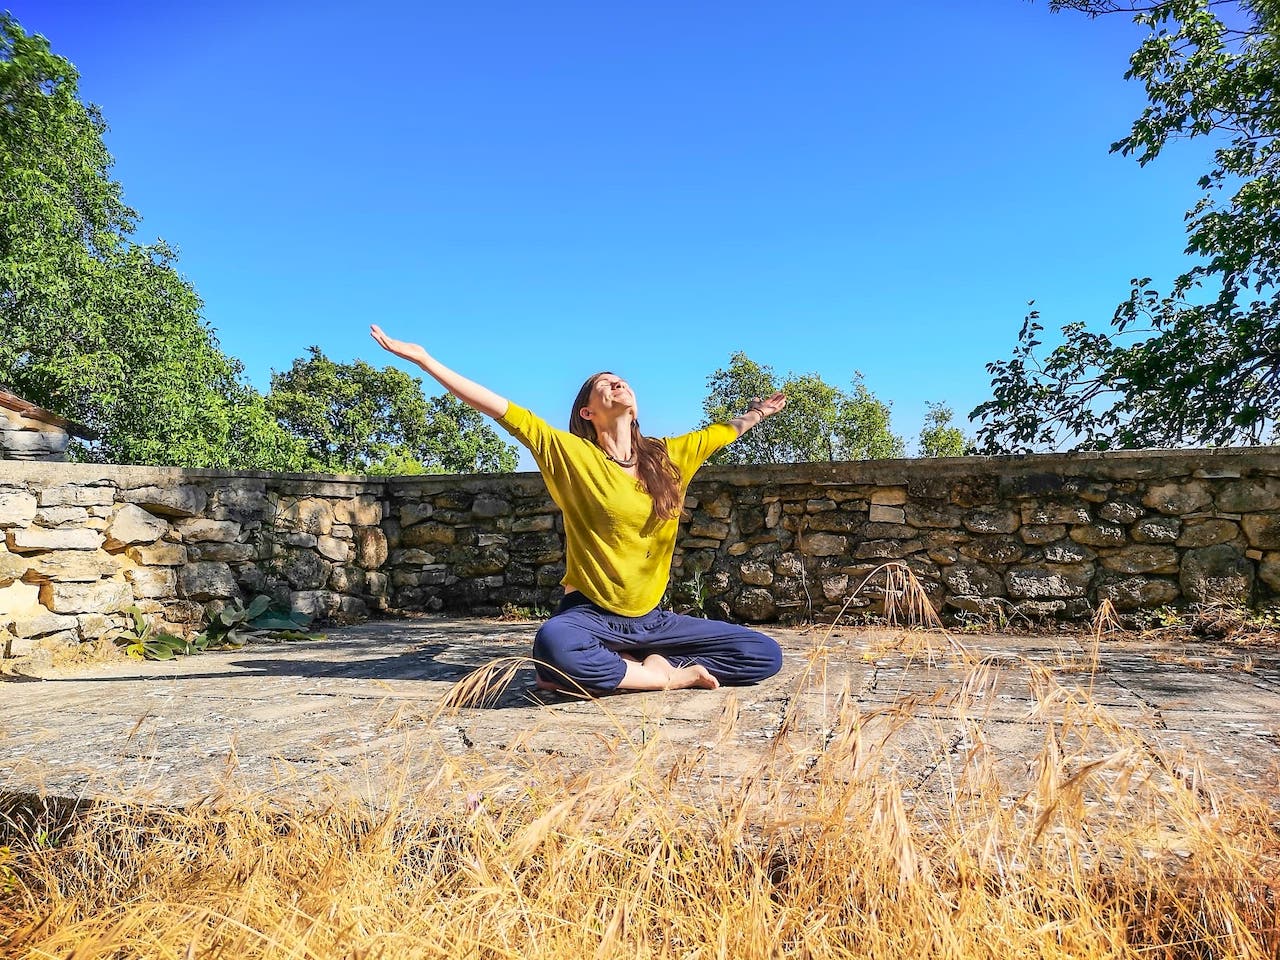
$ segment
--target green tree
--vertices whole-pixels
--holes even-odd
[[[952,408],[942,403],[928,402],[926,418],[919,437],[919,453],[921,457],[956,457],[965,455],[969,445],[962,429],[951,424],[954,413]]]
[[[26,398],[94,428],[101,436],[94,446],[73,448],[81,459],[190,466],[288,469],[298,465],[299,449],[262,410],[261,401],[242,381],[240,364],[222,353],[212,331],[201,319],[202,301],[175,268],[176,254],[162,241],[146,246],[132,241],[138,215],[122,202],[120,185],[110,177],[112,159],[103,142],[106,125],[98,108],[79,101],[77,73],[69,62],[53,53],[44,37],[28,36],[11,16],[0,13],[0,381]]]
[[[307,469],[336,473],[416,474],[514,470],[517,463],[516,447],[503,441],[478,413],[451,396],[426,399],[419,380],[393,367],[376,368],[361,359],[349,364],[335,363],[317,346],[311,346],[307,357],[296,359],[288,371],[273,373],[266,406],[286,430],[305,444]]]
[[[818,374],[789,374],[780,384],[771,367],[758,364],[740,351],[732,354],[728,368],[715,371],[708,379],[708,392],[703,402],[704,423],[727,422],[745,410],[753,397],[766,397],[780,389],[787,393],[787,407],[718,453],[711,462],[726,464],[756,464],[881,458],[901,456],[904,448],[901,438],[891,433],[889,406],[875,397],[863,382],[861,374],[855,374],[850,392],[826,383]]]
[[[1093,332],[1081,321],[1062,327],[1061,343],[1044,353],[1038,312],[1028,314],[1011,359],[991,363],[993,397],[972,412],[984,422],[977,434],[984,450],[994,452],[1066,447],[1099,449],[1182,444],[1252,444],[1276,437],[1280,414],[1280,99],[1276,94],[1280,75],[1280,0],[1120,2],[1110,0],[1054,0],[1051,9],[1071,8],[1093,16],[1126,11],[1150,31],[1130,60],[1127,77],[1144,83],[1149,105],[1112,150],[1149,164],[1173,141],[1207,136],[1215,145],[1212,168],[1199,180],[1202,196],[1186,215],[1187,253],[1195,260],[1162,294],[1146,278],[1134,280],[1129,298],[1118,307],[1106,332]]]

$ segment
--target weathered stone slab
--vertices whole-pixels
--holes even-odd
[[[0,490],[0,527],[20,526],[24,527],[32,522],[37,510],[37,498],[24,490]]]
[[[161,541],[154,544],[133,546],[126,549],[125,555],[140,566],[178,566],[187,562],[187,550],[183,545]]]
[[[149,486],[127,491],[122,494],[122,499],[140,506],[151,513],[172,517],[190,517],[202,514],[207,505],[208,497],[204,489],[196,484],[181,484],[171,487]]]
[[[1084,597],[1095,570],[1093,564],[1055,565],[1049,566],[1034,565],[1010,568],[1005,575],[1005,583],[1010,597],[1030,599],[1050,599]]]
[[[132,590],[128,584],[120,581],[103,580],[92,583],[61,583],[45,582],[40,585],[40,603],[55,613],[67,614],[120,612],[126,609],[134,599]]]
[[[241,523],[234,520],[214,520],[206,518],[189,518],[178,521],[175,526],[185,542],[211,542],[228,543],[235,542],[240,537],[243,528]]]
[[[129,545],[154,542],[168,532],[170,523],[155,516],[135,504],[128,503],[121,506],[106,529],[105,549],[112,552],[120,551]]]
[[[1203,480],[1188,480],[1179,482],[1155,483],[1149,486],[1142,499],[1144,504],[1165,514],[1173,515],[1190,513],[1208,506],[1213,502],[1208,482]]]
[[[203,602],[218,599],[232,599],[240,596],[240,591],[235,577],[227,563],[214,561],[201,561],[189,563],[182,567],[179,573],[179,594],[182,598]]]
[[[1252,595],[1254,579],[1254,565],[1229,543],[1188,550],[1182,558],[1180,581],[1183,593],[1187,598],[1200,602],[1247,602]]]
[[[37,527],[9,528],[6,532],[8,551],[15,553],[32,553],[44,551],[63,551],[96,550],[103,545],[103,537],[101,533],[92,529],[78,528],[62,528],[48,529]]]

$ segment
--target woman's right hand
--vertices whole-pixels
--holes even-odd
[[[423,367],[427,355],[426,351],[420,345],[399,340],[390,337],[376,325],[371,325],[370,330],[373,339],[384,349],[403,359],[404,359]]]

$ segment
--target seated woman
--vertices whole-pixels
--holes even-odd
[[[567,432],[553,428],[536,415],[447,368],[418,345],[393,339],[373,325],[371,334],[384,349],[419,366],[464,403],[493,418],[531,451],[550,493],[564,515],[566,550],[565,596],[554,615],[537,631],[533,650],[540,686],[593,692],[716,687],[754,683],[774,675],[781,667],[781,650],[773,638],[739,625],[690,617],[657,608],[667,584],[685,491],[694,473],[712,454],[785,406],[783,393],[752,401],[749,410],[734,420],[668,439],[646,438],[639,430],[635,397],[627,383],[611,372],[590,376],[575,398]]]

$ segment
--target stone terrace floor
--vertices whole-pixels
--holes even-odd
[[[323,641],[261,645],[159,663],[111,662],[0,682],[0,797],[44,793],[60,797],[148,797],[160,802],[183,802],[233,792],[297,798],[376,797],[396,783],[427,783],[444,762],[501,769],[553,758],[565,769],[588,768],[606,756],[656,740],[673,756],[696,756],[701,784],[724,785],[786,751],[795,770],[831,741],[842,717],[860,716],[863,730],[884,745],[876,761],[911,789],[943,783],[979,738],[1015,779],[1031,777],[1036,756],[1052,731],[1072,731],[1085,753],[1106,754],[1110,737],[1136,734],[1143,749],[1168,750],[1187,770],[1197,764],[1247,790],[1273,791],[1280,768],[1280,650],[1103,640],[1095,663],[1090,636],[954,636],[968,651],[962,655],[943,634],[868,628],[777,629],[786,657],[781,674],[756,687],[623,695],[592,701],[534,692],[532,669],[523,666],[494,705],[453,711],[444,705],[449,687],[482,664],[527,653],[537,624],[438,617],[366,623],[332,630]],[[1097,716],[1079,705],[1086,697],[1103,712]],[[1089,742],[1089,728],[1112,730]]]

